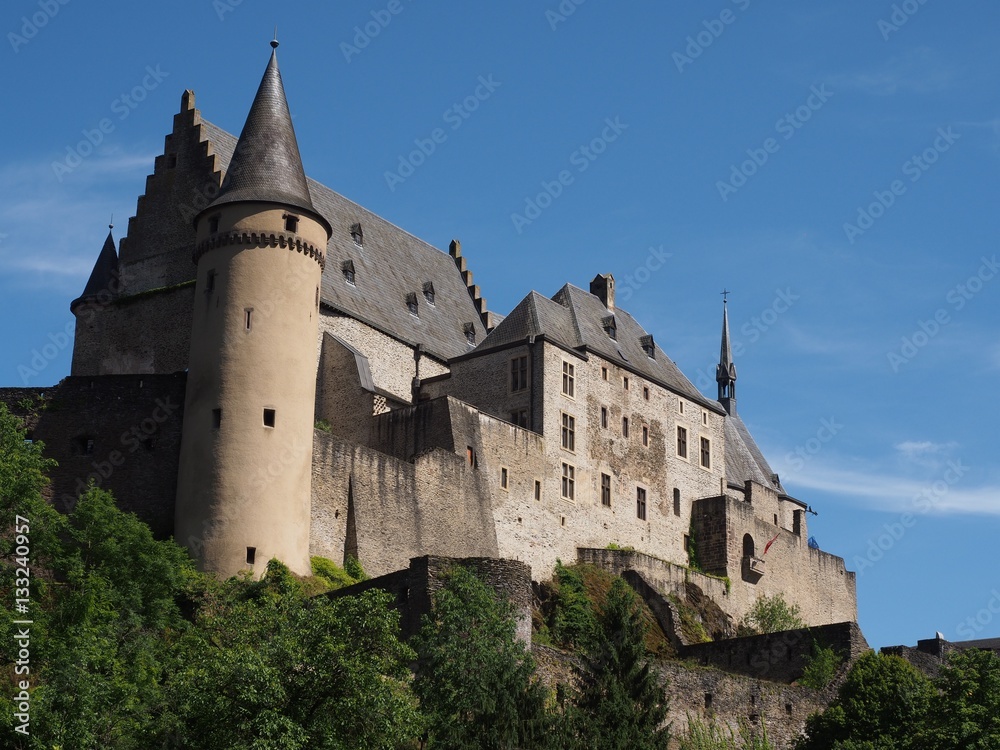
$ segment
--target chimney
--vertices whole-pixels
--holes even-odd
[[[609,274],[599,274],[590,282],[590,292],[599,298],[609,311],[613,311],[615,304],[615,292],[614,285],[615,283],[613,275]]]

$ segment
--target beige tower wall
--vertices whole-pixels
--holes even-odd
[[[328,241],[327,229],[317,221],[300,213],[297,234],[282,232],[287,211],[272,204],[240,203],[222,207],[218,214],[208,214],[199,221],[197,247],[204,252],[199,259],[176,510],[176,539],[189,548],[203,569],[225,577],[250,569],[259,577],[271,557],[279,559],[299,574],[309,573],[309,548],[312,446],[317,360],[316,343],[322,250]],[[264,425],[264,409],[275,410],[274,427]],[[209,220],[219,216],[218,232],[209,236]],[[214,409],[221,409],[221,425],[213,427]],[[247,565],[250,547],[255,548],[255,565]],[[247,310],[252,310],[250,330],[246,325]],[[209,290],[209,275],[214,273],[214,286]]]

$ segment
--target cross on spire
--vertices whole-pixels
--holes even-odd
[[[719,293],[724,297],[724,305],[728,301],[727,299],[728,295],[732,293],[732,292],[724,288],[723,293]]]

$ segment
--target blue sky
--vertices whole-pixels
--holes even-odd
[[[81,292],[113,215],[120,239],[185,88],[192,88],[204,117],[238,134],[267,58],[272,27],[278,24],[279,56],[306,170],[321,181],[442,249],[457,236],[491,309],[506,313],[532,288],[550,296],[567,280],[582,287],[599,271],[616,274],[620,303],[640,320],[697,385],[713,396],[723,288],[729,288],[741,412],[790,491],[818,510],[809,527],[823,548],[843,556],[858,574],[860,623],[873,646],[915,642],[939,630],[953,640],[1000,635],[997,540],[1000,529],[1000,472],[995,445],[1000,348],[999,268],[1000,90],[999,6],[991,2],[759,0],[613,4],[604,0],[434,4],[413,0],[330,3],[206,0],[159,3],[10,0],[0,20],[3,87],[8,103],[0,169],[0,385],[51,385],[69,372],[72,322],[67,303]]]

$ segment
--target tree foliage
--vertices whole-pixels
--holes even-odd
[[[500,599],[468,569],[457,566],[447,573],[445,585],[435,593],[433,609],[413,642],[419,657],[414,689],[428,722],[429,747],[451,750],[541,748],[548,742],[548,721],[545,707],[546,691],[534,678],[534,659],[516,637],[516,624],[513,607],[508,601]]]
[[[789,605],[781,594],[777,594],[771,597],[763,596],[757,599],[754,604],[738,626],[739,635],[744,636],[773,633],[803,628],[805,624],[800,616],[800,608],[796,605]]]
[[[798,681],[801,685],[819,690],[826,688],[832,681],[844,660],[831,648],[822,646],[814,640],[810,656],[807,659],[802,677]]]
[[[555,573],[556,586],[553,597],[553,606],[549,629],[554,640],[560,645],[566,648],[587,648],[593,645],[598,634],[598,623],[594,606],[589,597],[579,567],[567,567],[557,562]]]
[[[600,616],[598,638],[585,657],[586,669],[581,672],[582,690],[572,714],[575,718],[577,739],[586,739],[587,746],[616,750],[656,750],[667,747],[669,732],[664,725],[668,707],[662,685],[651,668],[644,641],[646,629],[637,597],[623,579],[616,579],[608,595],[604,610]]]
[[[835,700],[824,713],[814,715],[807,720],[805,737],[797,746],[799,750],[842,750],[867,748],[871,750],[905,750],[929,747],[921,738],[920,729],[930,707],[934,691],[930,681],[914,667],[900,658],[871,652],[861,657],[852,667]]]

